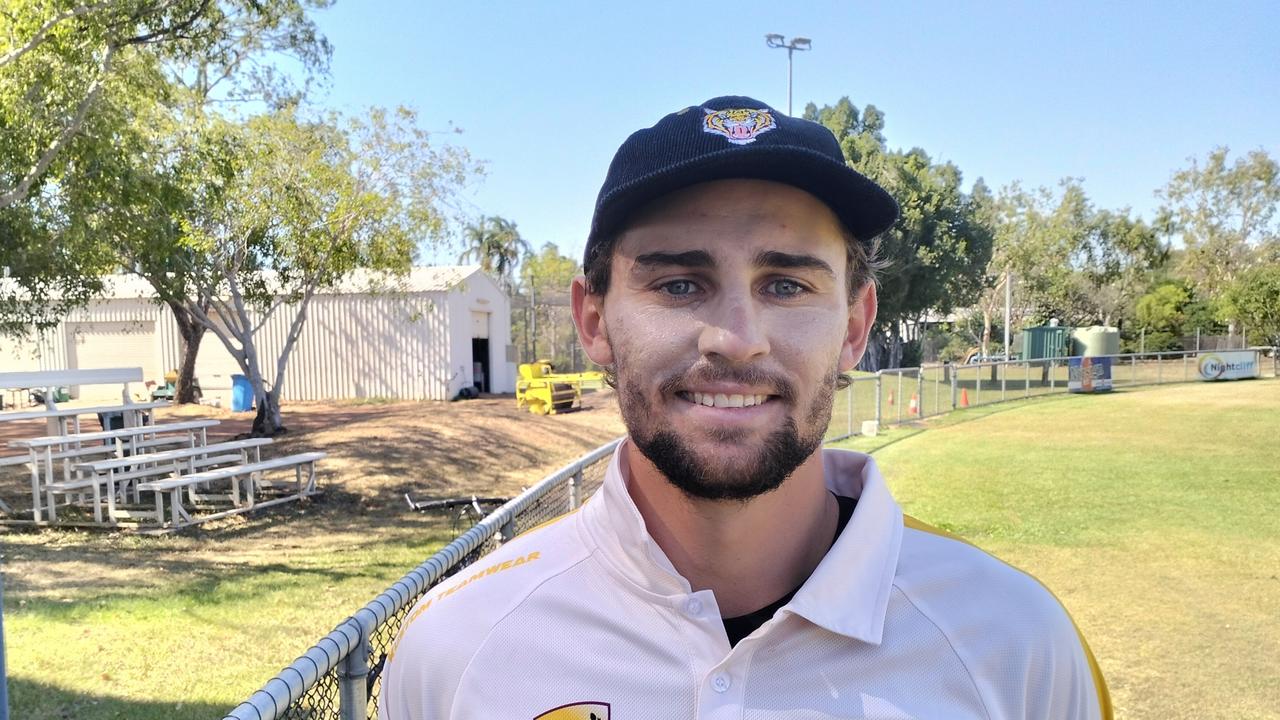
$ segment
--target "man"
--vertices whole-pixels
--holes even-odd
[[[1089,719],[1111,716],[1106,688],[1087,647],[1058,601],[1030,577],[901,513],[869,456],[820,448],[840,376],[861,358],[876,313],[875,238],[895,221],[898,208],[884,190],[847,167],[834,137],[819,125],[786,117],[750,97],[722,97],[679,111],[632,135],[617,152],[598,200],[581,277],[573,285],[573,312],[585,353],[611,371],[629,436],[613,458],[600,491],[580,510],[522,536],[481,561],[467,579],[442,582],[410,613],[386,668],[379,713],[384,720],[495,718],[671,720],[682,718],[878,718]]]

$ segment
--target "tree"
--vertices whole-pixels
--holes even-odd
[[[200,58],[197,67],[216,67],[223,78],[233,76],[250,57],[272,46],[271,30],[291,36],[286,46],[321,53],[327,63],[327,44],[306,42],[315,38],[314,27],[305,18],[305,6],[325,7],[328,0],[323,0],[209,0],[106,0],[94,3],[76,0],[0,0],[0,16],[6,19],[9,31],[0,37],[0,135],[8,139],[0,151],[0,210],[25,199],[67,147],[88,127],[101,107],[120,100],[131,101],[141,95],[161,101],[167,91],[160,72],[166,62]],[[252,74],[256,80],[279,81],[276,73],[267,70]],[[321,55],[302,56],[306,68]]]
[[[529,245],[520,235],[515,223],[498,216],[486,216],[466,227],[464,234],[467,247],[460,256],[460,262],[477,262],[485,272],[495,277],[506,293],[510,293],[513,287],[516,268],[522,258],[530,253]]]
[[[184,343],[176,399],[192,401],[192,372],[203,328],[183,310],[187,283],[175,270],[187,266],[172,257],[188,251],[177,244],[177,221],[189,201],[169,176],[182,128],[196,125],[213,102],[232,109],[240,102],[277,103],[300,96],[287,75],[276,72],[275,63],[285,58],[306,85],[327,71],[331,48],[307,15],[307,9],[327,6],[330,0],[137,0],[80,4],[52,1],[16,3],[0,0],[0,15],[11,21],[14,32],[0,39],[0,225],[9,230],[0,241],[0,265],[9,266],[15,279],[0,292],[0,328],[10,334],[53,325],[72,308],[84,304],[101,290],[101,275],[121,267],[147,278],[174,314]]]
[[[1140,327],[1144,330],[1147,350],[1158,351],[1180,348],[1179,340],[1185,333],[1185,326],[1187,318],[1187,309],[1192,300],[1192,293],[1183,283],[1174,281],[1161,284],[1138,299],[1135,310],[1135,318]]]
[[[885,353],[888,367],[897,367],[902,357],[902,327],[908,320],[917,326],[929,310],[945,313],[973,302],[985,284],[984,270],[992,252],[992,233],[979,214],[981,200],[963,192],[961,171],[951,163],[935,164],[924,150],[917,148],[904,152],[888,150],[883,135],[884,115],[870,104],[861,111],[846,98],[820,109],[810,102],[804,116],[829,128],[839,141],[848,164],[886,188],[899,201],[901,216],[881,240],[881,256],[887,263],[879,278],[880,311],[863,368],[878,369]]]
[[[1192,157],[1189,167],[1175,173],[1166,186],[1156,194],[1164,201],[1157,224],[1166,234],[1180,238],[1185,249],[1181,270],[1202,296],[1214,297],[1234,281],[1239,274],[1258,262],[1261,247],[1280,241],[1280,220],[1276,210],[1280,203],[1280,164],[1261,149],[1251,151],[1228,166],[1228,147],[1219,147],[1209,153],[1203,164]]]
[[[513,329],[512,338],[525,338],[527,360],[550,358],[557,368],[573,368],[577,349],[575,332],[570,312],[569,287],[581,270],[577,261],[560,253],[559,248],[554,243],[545,243],[537,254],[529,255],[520,266],[520,299],[512,309]]]
[[[198,202],[182,223],[182,245],[189,250],[184,274],[194,280],[196,295],[186,301],[186,309],[224,345],[252,383],[259,411],[252,430],[259,436],[283,431],[280,408],[289,357],[305,324],[309,304],[317,292],[334,287],[356,270],[367,270],[376,278],[406,274],[421,241],[438,241],[447,229],[443,208],[449,197],[474,171],[465,150],[433,147],[411,111],[402,109],[392,114],[375,109],[367,119],[344,121],[335,115],[320,119],[305,119],[293,110],[283,110],[236,124],[221,119],[212,121],[203,162],[210,171],[194,175],[209,180],[196,186],[194,196],[217,198],[213,203]],[[289,317],[287,337],[268,380],[255,335],[277,311]]]
[[[1265,342],[1273,346],[1280,345],[1280,263],[1274,262],[1250,268],[1240,273],[1234,282],[1228,286],[1222,296],[1220,311],[1225,317],[1242,323],[1247,330],[1263,337]]]

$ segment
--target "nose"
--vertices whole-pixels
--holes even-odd
[[[768,354],[770,346],[760,313],[747,297],[724,297],[715,307],[711,316],[707,318],[699,336],[698,349],[702,356],[718,355],[733,363],[744,363]]]

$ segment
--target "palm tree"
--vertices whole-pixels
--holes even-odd
[[[459,257],[460,262],[478,262],[484,271],[496,277],[503,289],[509,293],[514,284],[514,275],[516,266],[522,258],[530,253],[530,246],[520,235],[514,222],[498,216],[484,216],[477,222],[469,224],[464,231],[468,247]]]

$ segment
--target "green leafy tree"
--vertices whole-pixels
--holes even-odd
[[[191,172],[196,198],[217,198],[213,203],[197,202],[182,222],[182,242],[189,265],[181,271],[195,283],[196,296],[186,299],[187,310],[222,343],[252,383],[259,410],[253,433],[268,436],[282,429],[280,402],[290,355],[304,326],[311,298],[360,270],[391,281],[408,271],[420,242],[441,242],[447,228],[445,209],[450,197],[475,170],[466,152],[452,147],[434,148],[412,112],[403,109],[391,114],[376,109],[366,119],[304,118],[289,109],[235,123],[213,120],[207,153],[200,155],[209,172]],[[270,374],[255,337],[276,312],[289,318],[285,342]]]
[[[573,279],[581,272],[577,260],[561,254],[555,243],[545,243],[538,253],[529,256],[521,263],[520,272],[519,295],[513,308],[513,337],[524,342],[526,360],[550,359],[557,368],[573,368],[578,354],[576,333],[572,321],[569,297],[569,289]]]
[[[1192,303],[1193,297],[1192,292],[1184,283],[1175,281],[1161,284],[1139,298],[1136,303],[1135,318],[1138,325],[1145,333],[1146,350],[1157,351],[1177,349],[1181,347],[1180,338],[1184,335],[1187,321],[1187,312]]]
[[[804,116],[831,129],[839,141],[848,164],[885,187],[899,202],[902,215],[881,240],[881,256],[887,264],[880,274],[880,309],[865,367],[876,370],[884,359],[889,367],[897,367],[903,354],[902,326],[907,322],[919,322],[928,311],[946,313],[974,302],[985,285],[984,272],[992,251],[992,233],[979,210],[982,199],[963,192],[961,171],[951,163],[934,163],[924,150],[889,151],[883,135],[884,115],[871,104],[860,110],[845,97],[832,106],[818,108],[810,102]]]
[[[328,6],[330,0],[133,0],[79,3],[60,0],[0,0],[0,15],[7,31],[0,36],[0,227],[0,264],[9,267],[13,279],[0,290],[0,329],[11,335],[56,324],[70,309],[84,304],[101,291],[103,274],[118,268],[139,273],[156,287],[158,299],[173,309],[184,343],[177,398],[191,400],[191,370],[203,330],[182,309],[182,263],[170,260],[183,252],[174,229],[188,201],[170,176],[175,137],[158,137],[174,129],[197,124],[211,102],[230,109],[242,102],[278,103],[302,96],[289,77],[298,76],[306,86],[327,71],[331,48],[307,15],[308,9]],[[291,74],[277,72],[276,61],[289,59]]]
[[[1253,267],[1241,272],[1232,284],[1225,289],[1220,304],[1220,312],[1225,317],[1242,323],[1252,336],[1259,336],[1269,345],[1280,346],[1280,263],[1274,262]]]
[[[1157,195],[1164,201],[1157,224],[1165,233],[1181,239],[1184,250],[1180,271],[1204,298],[1214,298],[1235,281],[1240,273],[1264,259],[1265,248],[1280,242],[1280,217],[1276,214],[1280,203],[1280,164],[1263,150],[1254,150],[1228,164],[1229,148],[1219,146],[1202,161],[1192,158],[1188,167],[1177,172]]]
[[[464,234],[466,248],[460,256],[460,262],[474,262],[479,264],[485,272],[495,277],[506,292],[510,293],[514,286],[514,277],[519,260],[530,253],[529,245],[521,236],[514,222],[498,216],[487,216],[465,227]]]

